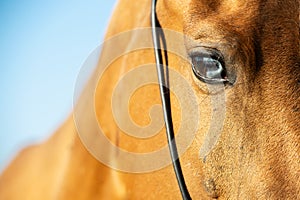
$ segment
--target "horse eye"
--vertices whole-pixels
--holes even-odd
[[[214,84],[215,83],[223,83],[228,81],[227,77],[227,73],[225,68],[225,64],[221,56],[215,53],[214,53],[204,52],[206,53],[201,53],[193,54],[189,57],[191,57],[192,67],[194,74],[198,79],[206,83]]]

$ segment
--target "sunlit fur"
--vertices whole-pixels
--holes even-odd
[[[224,56],[228,72],[236,78],[235,85],[226,87],[226,117],[219,142],[205,160],[199,159],[199,151],[210,123],[210,101],[204,85],[192,76],[191,66],[170,54],[169,58],[170,66],[181,72],[192,85],[197,94],[201,115],[201,126],[191,146],[181,158],[183,170],[187,185],[193,199],[300,199],[300,73],[299,0],[276,1],[270,0],[158,0],[157,14],[162,27],[178,31],[192,38],[194,42],[188,41],[183,42],[187,52],[194,47],[203,45],[218,49]],[[72,117],[70,117],[60,129],[45,143],[24,149],[4,172],[0,179],[0,199],[156,199],[181,199],[172,166],[154,172],[145,174],[134,174],[117,172],[103,165],[91,156],[78,138]],[[119,77],[133,68],[142,64],[154,62],[153,49],[130,53],[117,59],[108,70],[101,81],[105,82],[97,88],[95,107],[98,119],[105,126],[108,137],[117,145],[127,150],[138,152],[149,152],[161,147],[166,141],[164,131],[150,140],[136,140],[122,133],[114,123],[109,104],[112,91]],[[106,38],[134,28],[150,26],[150,0],[120,0],[114,12],[107,33]],[[152,104],[161,103],[157,85],[143,87],[135,93],[130,102],[130,113],[133,120],[142,127],[150,123],[148,111]],[[180,126],[179,104],[172,95],[172,105],[175,130]],[[112,160],[117,160],[117,152],[107,152],[112,154]],[[80,101],[85,101],[83,95]],[[134,36],[129,40],[135,40]]]

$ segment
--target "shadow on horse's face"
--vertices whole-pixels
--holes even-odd
[[[175,56],[169,53],[169,66],[173,66],[183,74],[197,92],[197,98],[200,108],[201,124],[196,136],[196,140],[191,147],[195,151],[188,151],[182,159],[185,175],[187,182],[199,182],[199,177],[206,192],[214,197],[219,197],[244,199],[251,196],[255,198],[265,198],[296,199],[300,194],[299,172],[300,134],[299,124],[300,118],[300,91],[299,82],[300,78],[299,53],[299,1],[293,0],[283,2],[279,1],[260,1],[256,0],[244,1],[220,0],[212,1],[202,0],[178,1],[158,0],[157,16],[162,28],[175,30],[181,32],[186,36],[184,44],[192,64],[182,62]],[[223,123],[222,132],[218,142],[213,150],[199,160],[198,149],[205,144],[205,138],[211,135],[206,135],[212,123],[206,116],[211,116],[212,106],[208,94],[211,83],[201,79],[201,75],[211,77],[202,67],[210,65],[203,63],[208,54],[211,59],[215,55],[217,61],[223,62],[223,75],[217,75],[226,77],[230,84],[225,84],[226,108],[226,117]],[[179,114],[174,107],[173,112],[175,124],[180,122]],[[191,194],[197,193],[197,187],[190,183]],[[199,77],[194,73],[192,67],[199,64],[198,69]],[[219,68],[210,69],[216,73],[220,72]],[[195,177],[195,168],[201,175]]]

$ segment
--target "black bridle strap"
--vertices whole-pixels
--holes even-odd
[[[161,98],[165,123],[167,138],[171,157],[174,170],[176,177],[182,196],[183,200],[190,200],[191,198],[186,186],[179,159],[178,153],[175,140],[173,126],[171,111],[170,94],[167,79],[168,79],[165,75],[164,70],[164,66],[162,60],[162,52],[160,46],[160,39],[164,39],[162,30],[158,32],[157,28],[161,28],[156,15],[156,4],[157,0],[152,0],[151,15],[152,34],[153,40],[157,71]],[[165,58],[165,59],[167,63],[167,58]]]

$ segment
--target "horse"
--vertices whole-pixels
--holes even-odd
[[[170,75],[164,71],[165,84],[162,89],[169,88],[170,99],[165,102],[171,107],[171,116],[177,143],[178,157],[173,160],[169,158],[166,143],[165,129],[163,125],[162,110],[151,106],[161,103],[162,98],[158,87],[152,77],[156,77],[155,70],[155,55],[151,43],[151,0],[138,1],[120,0],[115,9],[108,28],[98,65],[107,67],[97,67],[80,95],[73,114],[65,122],[49,139],[41,144],[28,147],[19,154],[2,174],[0,180],[0,199],[181,199],[181,194],[171,162],[180,159],[180,167],[188,192],[192,199],[300,199],[300,193],[300,71],[299,0],[276,1],[272,0],[213,0],[195,0],[183,1],[157,0],[154,20],[162,29],[156,30],[160,51],[156,51]],[[99,126],[103,137],[99,139]],[[104,137],[110,142],[102,142]],[[107,62],[107,57],[113,58]],[[135,86],[134,92],[131,87]]]

